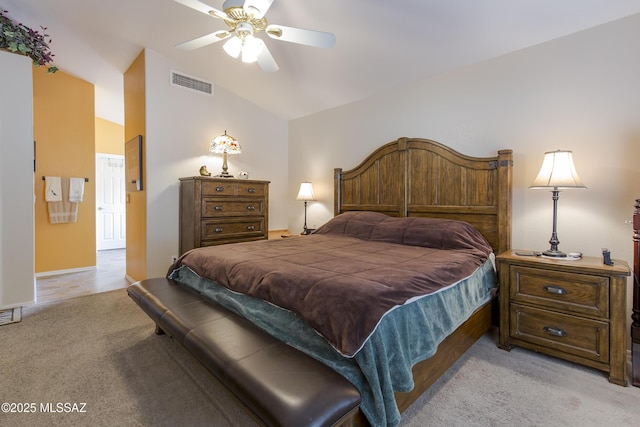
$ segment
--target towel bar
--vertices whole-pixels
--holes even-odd
[[[84,180],[85,182],[89,182],[89,178],[85,177]],[[46,177],[44,176],[42,176],[42,180],[45,180]]]

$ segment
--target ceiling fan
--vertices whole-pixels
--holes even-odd
[[[263,40],[254,36],[258,33],[263,31],[273,39],[322,48],[329,48],[335,44],[335,35],[331,33],[272,24],[268,25],[265,15],[274,0],[226,0],[223,4],[223,10],[216,9],[198,0],[174,0],[193,9],[224,21],[230,29],[220,30],[177,45],[178,48],[189,50],[195,49],[228,39],[223,48],[230,56],[237,58],[241,55],[242,61],[246,63],[257,62],[264,72],[273,72],[279,70],[278,66]]]

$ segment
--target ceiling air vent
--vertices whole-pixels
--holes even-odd
[[[171,84],[176,86],[180,86],[189,89],[204,93],[209,95],[213,95],[213,83],[208,82],[197,79],[171,70]]]

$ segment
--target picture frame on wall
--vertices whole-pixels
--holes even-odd
[[[125,168],[126,192],[143,191],[143,162],[143,144],[142,135],[138,135],[125,143]]]

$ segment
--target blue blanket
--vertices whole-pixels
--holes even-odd
[[[488,260],[469,277],[437,292],[413,300],[388,312],[381,320],[373,333],[362,348],[352,358],[342,355],[305,322],[292,312],[256,298],[233,292],[226,288],[199,276],[185,265],[171,272],[168,277],[191,288],[252,322],[273,336],[329,366],[351,381],[360,391],[362,399],[361,410],[373,426],[397,426],[400,421],[400,414],[395,401],[394,391],[407,392],[413,389],[414,385],[411,368],[417,363],[432,356],[441,342],[459,326],[467,320],[475,310],[491,299],[497,281],[492,261]]]

